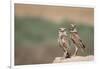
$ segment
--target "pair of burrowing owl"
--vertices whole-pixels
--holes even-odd
[[[68,49],[69,44],[69,40],[66,30],[66,28],[59,28],[58,33],[58,41],[59,45],[62,49],[64,52],[64,57],[66,58],[70,58],[71,56],[69,52],[69,47]],[[74,55],[73,56],[77,55],[77,53],[80,47],[83,51],[85,48],[85,46],[80,38],[76,29],[76,25],[74,24],[70,24],[71,26],[69,30],[70,34],[70,38],[72,41],[74,45],[75,49]]]

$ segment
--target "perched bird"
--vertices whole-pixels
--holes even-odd
[[[69,46],[68,41],[68,36],[66,32],[66,28],[59,28],[58,33],[58,41],[59,45],[62,49],[64,52],[64,57],[66,58],[70,58],[70,55],[68,51],[68,44]]]
[[[70,37],[72,41],[73,42],[75,47],[75,51],[73,56],[77,55],[77,53],[79,49],[80,47],[82,52],[83,50],[84,52],[85,46],[86,45],[84,45],[82,40],[80,38],[78,33],[76,29],[76,25],[75,24],[71,24],[70,31]]]

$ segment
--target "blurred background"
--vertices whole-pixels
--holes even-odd
[[[63,27],[67,28],[67,32],[69,28],[71,23],[76,24],[77,24],[77,29],[81,38],[83,41],[86,47],[85,51],[87,51],[83,54],[79,49],[78,55],[81,56],[94,55],[94,20],[94,10],[93,8],[89,8],[73,7],[56,6],[40,5],[22,4],[15,4],[15,21],[15,33],[15,65],[20,65],[33,64],[37,64],[52,63],[55,58],[57,57],[61,57],[63,56],[63,52],[61,48],[59,47],[57,42],[58,34],[58,28]],[[69,45],[70,43],[70,50],[72,56],[75,50],[73,45],[70,40]],[[69,32],[68,31],[68,36],[69,36]]]

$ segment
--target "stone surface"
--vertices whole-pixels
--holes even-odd
[[[58,57],[57,56],[53,62],[54,63],[58,63],[71,62],[84,61],[92,61],[94,58],[94,56],[92,55],[88,56],[73,56],[70,58]]]

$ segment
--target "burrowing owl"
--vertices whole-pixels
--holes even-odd
[[[68,37],[66,32],[66,28],[59,28],[58,33],[58,41],[59,45],[62,49],[64,52],[64,57],[66,58],[70,58],[70,55],[68,51],[68,47],[69,43],[68,42]]]
[[[74,44],[75,48],[75,52],[73,56],[77,55],[77,53],[78,51],[80,47],[82,51],[83,49],[84,51],[85,45],[83,43],[83,42],[80,38],[76,29],[76,25],[75,24],[71,24],[70,31],[70,37],[72,41]]]

